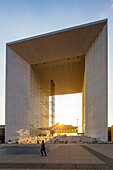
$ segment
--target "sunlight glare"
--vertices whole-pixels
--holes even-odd
[[[55,96],[55,123],[59,122],[61,124],[77,126],[78,126],[80,130],[80,128],[82,125],[82,93],[78,93],[76,94],[60,95]]]

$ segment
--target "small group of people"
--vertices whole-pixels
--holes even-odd
[[[41,155],[42,157],[44,153],[46,157],[47,155],[45,145],[44,139],[43,141],[42,139],[41,148]]]

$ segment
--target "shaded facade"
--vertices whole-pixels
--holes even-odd
[[[5,142],[5,125],[0,125],[0,144]]]
[[[108,142],[111,142],[111,127],[108,127]]]
[[[36,135],[37,128],[42,127],[49,127],[49,96],[65,94],[78,93],[82,92],[82,125],[83,133],[88,136],[99,138],[104,141],[107,141],[108,131],[107,127],[108,107],[108,97],[107,82],[108,84],[107,67],[107,20],[100,21],[66,29],[26,39],[10,43],[7,43],[6,52],[6,141],[10,138],[16,138],[21,137],[27,135]],[[54,103],[55,101],[53,96],[52,101],[52,113],[54,110]],[[52,115],[52,123],[54,123],[55,116],[53,112]],[[53,82],[54,86],[51,86],[51,82]]]

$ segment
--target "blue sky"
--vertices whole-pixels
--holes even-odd
[[[90,22],[103,19],[108,18],[108,46],[109,44],[108,52],[109,56],[108,63],[109,71],[108,69],[109,77],[109,125],[113,124],[113,81],[112,77],[113,73],[113,20],[113,0],[18,0],[0,0],[0,124],[4,124],[5,116],[4,108],[5,98],[5,65],[6,47],[6,43],[12,41],[32,36],[57,30]],[[74,109],[74,106],[69,106]]]

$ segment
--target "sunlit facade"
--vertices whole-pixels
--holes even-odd
[[[107,20],[104,20],[58,31],[21,40],[15,42],[7,43],[6,48],[6,123],[6,140],[20,138],[28,136],[34,136],[38,135],[38,128],[43,127],[49,127],[49,119],[51,119],[52,126],[55,122],[55,100],[54,95],[78,93],[82,92],[82,131],[85,135],[98,138],[104,141],[107,141],[108,131],[107,127],[108,107],[108,94],[107,57]],[[51,107],[51,117],[49,117],[49,107]],[[51,102],[49,102],[49,96],[53,96]]]

